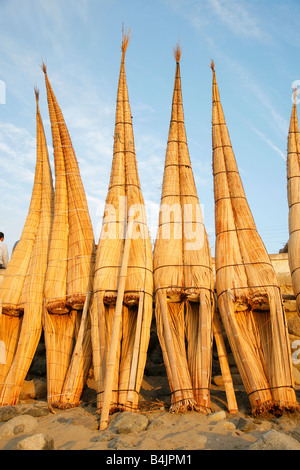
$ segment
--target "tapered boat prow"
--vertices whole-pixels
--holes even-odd
[[[62,315],[69,314],[71,309],[66,306],[64,301],[59,301],[55,300],[55,301],[47,303],[47,310],[49,314],[58,315]]]
[[[129,307],[140,304],[139,303],[140,298],[140,294],[136,292],[128,292],[124,293],[123,303]],[[104,304],[107,305],[115,305],[117,300],[117,292],[105,292],[103,299]]]
[[[107,293],[106,291],[103,297],[103,301],[105,305],[114,305],[116,304],[117,296],[117,292],[112,292],[108,291]]]
[[[248,310],[250,311],[254,311],[258,312],[261,311],[265,312],[270,310],[270,308],[269,299],[267,295],[257,294],[254,298],[254,296],[249,298],[245,301],[246,300],[240,301],[241,300],[234,301],[234,308],[235,312],[240,312]]]
[[[86,295],[85,294],[75,294],[77,295],[68,296],[67,299],[66,304],[69,309],[74,310],[83,310],[86,297]]]
[[[79,311],[83,309],[83,304],[81,303],[72,303],[74,304],[70,305],[70,310],[74,310]]]
[[[24,309],[22,308],[16,308],[15,306],[11,305],[3,305],[2,308],[2,314],[9,316],[17,317],[21,317],[24,313]]]
[[[182,288],[178,288],[172,287],[166,290],[166,298],[167,302],[181,302],[182,300],[183,294],[183,290]]]
[[[123,298],[124,304],[125,304],[130,307],[136,305],[138,305],[140,297],[140,294],[136,292],[126,292],[124,295],[124,300]]]
[[[261,295],[263,296],[256,296],[256,297],[251,299],[251,306],[252,310],[259,311],[269,311],[271,307],[270,306],[269,300],[267,296]]]
[[[167,302],[181,302],[185,300],[192,302],[199,302],[200,300],[200,289],[196,288],[197,289],[193,288],[188,289],[171,287],[172,288],[167,289],[166,292],[166,296]]]
[[[185,289],[185,296],[188,301],[193,302],[199,302],[200,300],[200,289],[190,288],[192,289]]]

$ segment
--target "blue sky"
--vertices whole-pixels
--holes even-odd
[[[293,0],[154,0],[0,0],[0,177],[1,191],[0,230],[4,231],[10,252],[15,241],[19,239],[29,206],[35,167],[35,142],[36,134],[34,85],[40,89],[40,107],[53,168],[52,140],[44,79],[41,63],[46,61],[49,78],[67,123],[79,164],[95,232],[95,240],[98,241],[111,168],[116,98],[121,54],[122,24],[131,29],[131,39],[126,56],[126,74],[133,120],[136,153],[151,235],[155,238],[167,139],[170,121],[175,69],[173,50],[180,38],[182,48],[181,73],[185,121],[189,148],[197,189],[212,250],[215,244],[211,136],[211,99],[212,81],[210,63],[214,59],[222,103],[233,147],[248,200],[260,233],[269,253],[277,253],[288,239],[288,211],[286,187],[286,154],[288,129],[292,105],[292,83],[300,79],[299,55],[300,33],[300,1]]]

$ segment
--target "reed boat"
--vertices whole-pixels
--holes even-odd
[[[213,87],[212,92],[212,137],[216,241],[215,252],[216,286],[218,305],[229,342],[246,391],[249,397],[252,413],[256,415],[266,412],[279,413],[285,410],[293,411],[299,409],[295,393],[290,348],[286,318],[277,277],[264,244],[258,232],[245,194],[232,146],[221,102],[217,83],[214,63],[212,62]]]
[[[184,118],[180,70],[181,48],[179,43],[175,50],[176,67],[171,116],[165,160],[158,231],[154,249],[155,310],[157,331],[162,350],[171,392],[171,412],[175,412],[195,409],[206,414],[211,412],[211,401],[210,394],[213,338],[213,320],[215,311],[214,294],[214,281],[210,248],[197,193],[189,153]],[[224,347],[221,329],[215,317],[215,330],[218,340],[218,347]],[[231,378],[230,371],[227,367],[227,384]],[[226,363],[227,358],[225,348],[223,356]],[[230,409],[237,408],[234,395],[234,407]]]
[[[29,210],[20,239],[12,255],[0,288],[0,297],[2,305],[2,315],[0,315],[0,339],[4,348],[4,364],[0,364],[0,405],[14,405],[18,403],[20,392],[38,345],[42,331],[43,293],[45,275],[47,266],[50,235],[53,212],[53,184],[45,134],[39,107],[39,91],[35,88],[36,104],[36,139],[37,143],[35,177]]]
[[[49,80],[45,64],[43,64],[53,144],[55,171],[55,187],[53,223],[50,240],[48,265],[46,273],[44,294],[45,300],[43,322],[45,341],[47,366],[48,406],[64,408],[76,406],[80,403],[80,396],[91,364],[92,356],[89,319],[87,314],[91,291],[94,269],[95,247],[94,236],[85,193],[76,156],[64,117]]]
[[[152,249],[149,234],[143,197],[140,184],[136,159],[134,137],[125,68],[125,56],[130,38],[130,31],[123,31],[122,52],[117,96],[113,156],[110,180],[107,196],[102,228],[96,253],[95,272],[93,288],[93,297],[90,310],[93,353],[93,364],[97,395],[97,412],[100,416],[100,429],[106,429],[109,414],[119,411],[136,411],[138,407],[139,394],[144,372],[150,335],[150,328],[152,319],[153,285]]]

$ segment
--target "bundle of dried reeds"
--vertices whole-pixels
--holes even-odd
[[[50,242],[48,267],[46,272],[45,291],[44,327],[47,359],[48,401],[51,406],[58,406],[62,407],[75,406],[79,403],[82,384],[86,378],[87,371],[91,361],[91,349],[88,344],[89,334],[89,327],[87,315],[82,313],[92,287],[95,249],[93,230],[85,194],[76,157],[65,121],[48,78],[45,64],[43,64],[46,86],[53,141],[55,168],[55,189],[53,225]],[[80,333],[80,354],[85,360],[71,361],[78,327],[84,321],[83,329],[87,334]],[[76,360],[79,353],[76,349]],[[74,388],[70,387],[70,383],[74,384]]]
[[[180,68],[181,49],[179,45],[175,48],[176,69],[168,143],[166,153],[160,210],[159,225],[154,251],[154,277],[156,297],[156,319],[158,335],[162,349],[171,391],[171,411],[195,409],[208,414],[211,410],[210,393],[213,332],[212,323],[214,308],[214,283],[209,243],[204,225],[191,165],[186,135],[182,99]]]
[[[295,295],[298,312],[300,312],[300,255],[300,204],[300,139],[299,126],[297,112],[297,91],[294,91],[293,102],[288,138],[287,167],[287,187],[289,210],[289,233],[288,252],[289,264],[291,273],[293,289]]]
[[[121,62],[117,98],[113,157],[111,174],[101,235],[97,246],[92,304],[90,309],[93,353],[93,363],[97,392],[97,410],[100,415],[100,429],[106,429],[109,413],[119,410],[137,411],[139,394],[143,377],[150,335],[150,328],[152,317],[153,286],[152,251],[147,225],[144,203],[138,174],[131,114],[125,71],[125,55],[129,40],[129,33],[123,33]]]
[[[289,340],[286,321],[279,287],[275,272],[263,243],[258,233],[246,198],[233,151],[219,95],[214,66],[212,61],[213,84],[212,136],[215,207],[216,243],[215,261],[216,265],[216,287],[220,312],[237,366],[249,397],[253,413],[257,414],[266,411],[293,410],[298,408],[294,387]]]
[[[1,339],[6,342],[3,336],[12,334],[12,338],[15,342],[15,348],[10,348],[6,363],[0,366],[2,376],[0,390],[0,405],[13,405],[17,403],[23,382],[27,374],[40,339],[42,327],[43,293],[45,273],[47,265],[49,242],[53,211],[53,185],[46,140],[39,108],[39,93],[36,88],[37,153],[36,162],[36,173],[30,209],[21,238],[13,254],[6,274],[7,278],[2,286],[0,295],[5,302],[9,283],[11,287],[17,284],[21,288],[21,279],[23,283],[21,291],[15,293],[15,310],[23,313],[21,317],[12,317],[12,305],[8,311],[5,303],[1,320]],[[24,265],[20,259],[23,253],[29,260],[27,271],[24,276]],[[17,320],[16,331],[12,333],[8,325]],[[21,268],[17,269],[19,262]],[[3,368],[7,374],[3,373]]]

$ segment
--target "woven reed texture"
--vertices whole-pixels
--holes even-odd
[[[176,411],[195,408],[206,413],[210,411],[210,391],[212,349],[213,279],[210,250],[194,180],[186,137],[182,99],[180,68],[181,49],[178,45],[175,50],[176,68],[169,133],[165,161],[158,232],[154,250],[154,277],[156,296],[156,318],[158,335],[162,349],[172,395],[171,411]]]
[[[289,231],[288,254],[293,288],[296,299],[297,309],[300,312],[300,256],[300,176],[300,139],[298,118],[297,113],[296,95],[295,93],[290,122],[288,137],[287,164],[287,190],[289,209]]]
[[[129,39],[129,33],[123,35],[122,52],[117,95],[113,156],[111,172],[102,229],[97,247],[92,305],[90,310],[93,351],[93,363],[97,392],[97,412],[105,416],[103,401],[106,393],[109,412],[120,410],[136,411],[138,404],[139,393],[143,377],[150,335],[150,328],[152,317],[153,278],[152,249],[147,224],[144,202],[141,190],[137,166],[132,122],[125,69],[125,55]],[[119,301],[121,306],[120,313],[118,310]],[[116,337],[116,343],[111,341]],[[114,356],[111,362],[109,356]]]
[[[43,65],[52,133],[55,168],[55,189],[53,225],[50,242],[48,267],[46,272],[45,291],[44,327],[47,356],[48,401],[51,406],[67,407],[79,404],[82,385],[87,376],[86,369],[91,361],[91,349],[87,344],[84,348],[82,342],[80,348],[80,355],[84,355],[89,351],[88,356],[80,362],[80,366],[72,368],[72,357],[78,324],[82,316],[84,323],[83,329],[87,332],[79,338],[90,338],[88,320],[82,314],[87,297],[91,291],[94,271],[95,245],[93,231],[86,198],[74,149],[64,118],[48,78],[45,65]],[[74,391],[70,390],[70,380],[76,385]],[[67,378],[66,389],[62,388]]]
[[[11,282],[11,286],[15,285],[14,279],[18,279],[17,283],[20,287],[20,280],[23,279],[23,284],[15,310],[23,311],[22,316],[12,319],[5,309],[1,319],[1,339],[6,343],[7,338],[9,344],[8,348],[9,352],[6,365],[0,366],[1,370],[5,369],[5,374],[1,373],[0,394],[0,405],[13,405],[17,403],[22,386],[30,366],[40,339],[42,327],[43,293],[44,281],[47,264],[49,242],[53,211],[53,185],[46,140],[39,108],[39,93],[36,88],[35,92],[36,100],[36,131],[37,137],[36,172],[30,207],[21,238],[12,256],[12,267],[7,269],[7,280]],[[22,261],[18,272],[17,265],[23,252],[29,259],[26,275],[23,274],[24,264]],[[28,226],[34,229],[31,234],[31,243],[27,243],[30,236]],[[27,246],[26,254],[24,251]]]
[[[281,409],[298,409],[294,387],[289,340],[286,319],[276,275],[270,261],[268,254],[258,233],[245,195],[231,143],[220,99],[214,66],[212,62],[213,82],[212,138],[215,206],[216,246],[215,262],[216,266],[216,285],[219,309],[226,332],[254,414]]]

